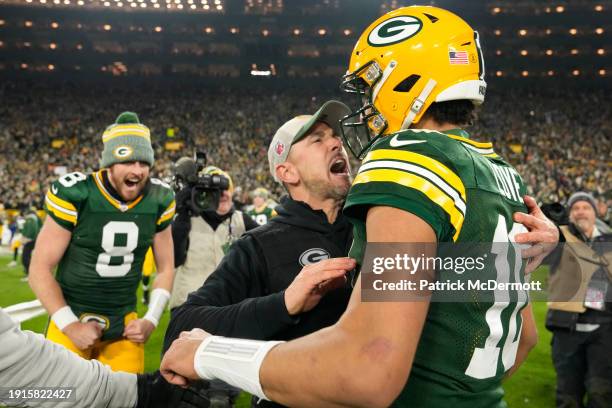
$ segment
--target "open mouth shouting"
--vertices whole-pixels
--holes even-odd
[[[330,173],[334,176],[342,176],[344,177],[349,176],[349,166],[348,161],[345,157],[341,156],[335,156],[332,160],[329,165],[329,169]]]

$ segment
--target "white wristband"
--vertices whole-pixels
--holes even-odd
[[[160,288],[155,288],[151,293],[150,301],[149,306],[147,312],[143,318],[151,322],[155,326],[159,325],[159,321],[165,309],[167,303],[170,298],[170,293],[166,289]]]
[[[194,368],[197,374],[203,379],[219,379],[229,384],[244,390],[261,399],[270,400],[264,393],[259,380],[259,371],[265,357],[272,348],[283,342],[279,341],[261,341],[214,336],[210,336],[203,341],[196,351],[194,359]]]
[[[51,317],[52,321],[53,321],[60,331],[63,331],[65,327],[72,323],[80,321],[68,305],[66,305],[55,312]]]

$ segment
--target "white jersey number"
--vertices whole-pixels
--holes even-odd
[[[133,222],[129,222],[111,221],[104,226],[102,236],[102,247],[105,252],[99,255],[96,264],[96,270],[101,277],[120,277],[124,276],[130,271],[134,258],[133,252],[137,246],[139,233],[138,226]],[[116,238],[119,234],[127,236],[125,245],[115,245]],[[123,257],[122,263],[118,265],[110,265],[111,257]]]
[[[476,347],[465,374],[473,378],[482,379],[490,378],[496,376],[500,352],[505,371],[511,368],[515,361],[522,327],[517,324],[517,313],[527,301],[527,291],[518,291],[518,299],[510,318],[507,335],[504,343],[500,348],[498,344],[504,333],[504,327],[502,323],[502,312],[510,305],[509,292],[505,290],[496,290],[494,294],[494,303],[487,311],[485,317],[489,332],[483,348]],[[501,283],[514,282],[521,282],[520,278],[522,262],[521,251],[514,239],[516,234],[526,231],[523,225],[514,223],[510,232],[507,231],[505,217],[499,215],[492,246],[492,253],[496,255],[495,264],[497,275],[496,281]],[[510,243],[514,250],[514,269],[511,274],[508,256]]]
[[[77,183],[81,181],[87,180],[87,176],[85,174],[78,172],[74,172],[65,175],[59,178],[58,181],[65,187],[69,188],[73,186]]]

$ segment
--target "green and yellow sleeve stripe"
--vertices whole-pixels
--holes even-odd
[[[169,220],[172,220],[175,214],[176,206],[175,200],[174,199],[171,203],[162,214],[158,220],[156,225],[160,225],[165,222]]]
[[[466,211],[466,192],[464,184],[456,173],[440,162],[428,156],[408,151],[382,149],[370,152],[366,157],[353,183],[354,186],[362,183],[381,182],[394,183],[406,188],[410,188],[419,191],[446,212],[455,231],[453,238],[455,242],[460,233],[464,220]]]
[[[48,211],[56,217],[60,219],[71,223],[75,226],[77,222],[78,212],[75,206],[69,202],[62,199],[58,197],[49,190],[46,195],[45,199],[45,203]]]

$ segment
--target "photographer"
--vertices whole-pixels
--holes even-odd
[[[612,397],[612,354],[609,349],[612,342],[612,309],[610,301],[612,297],[612,253],[610,245],[612,235],[599,228],[596,223],[596,204],[592,195],[584,192],[575,192],[568,201],[569,219],[558,206],[548,208],[556,221],[569,220],[559,228],[565,245],[561,245],[544,261],[551,266],[549,292],[550,300],[546,326],[553,334],[552,343],[552,358],[557,374],[557,389],[556,393],[557,407],[582,407],[586,393],[588,402],[587,406],[595,408],[608,406]]]
[[[171,310],[181,305],[186,299],[189,293],[199,288],[217,266],[227,251],[232,242],[239,238],[243,233],[258,226],[250,217],[240,211],[234,210],[232,201],[233,185],[232,178],[224,171],[211,165],[200,171],[201,177],[197,179],[198,169],[197,163],[190,159],[184,158],[177,161],[176,176],[184,184],[176,196],[177,206],[177,215],[173,225],[173,234],[175,257],[176,276],[169,304]]]

